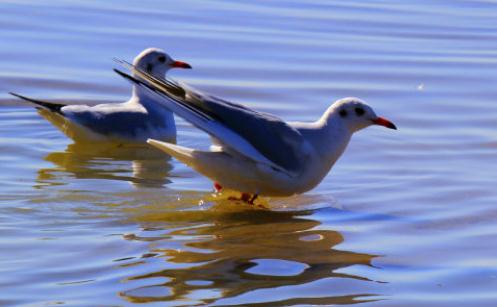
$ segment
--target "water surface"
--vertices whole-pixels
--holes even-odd
[[[497,63],[497,3],[493,1],[305,1],[194,1],[53,1],[24,1],[3,1],[0,5],[0,166],[0,305],[47,306],[62,304],[73,306],[112,305],[125,306],[143,303],[160,306],[225,305],[264,306],[358,304],[369,306],[493,306],[497,304],[496,165]],[[212,194],[211,182],[179,163],[148,152],[119,152],[76,146],[38,115],[33,108],[17,104],[8,91],[65,102],[113,102],[127,99],[130,85],[112,72],[114,56],[130,60],[142,50],[150,46],[166,49],[173,57],[192,63],[193,71],[172,71],[172,76],[215,94],[290,120],[315,120],[335,99],[353,95],[368,101],[377,111],[397,124],[398,132],[374,126],[355,135],[346,153],[322,183],[311,192],[290,198],[261,200],[269,209],[251,208]],[[179,120],[179,144],[204,148],[210,143],[206,136]]]

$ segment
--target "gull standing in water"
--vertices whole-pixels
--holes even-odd
[[[166,107],[195,126],[208,133],[214,140],[215,146],[209,151],[197,150],[153,139],[147,142],[174,157],[214,181],[217,189],[224,187],[242,192],[242,199],[252,204],[258,195],[275,196],[289,196],[306,192],[310,190],[320,183],[347,147],[353,133],[372,125],[378,125],[393,129],[397,129],[393,123],[382,117],[377,116],[372,108],[358,98],[343,98],[332,104],[317,121],[308,123],[300,122],[287,123],[273,115],[256,111],[241,105],[232,103],[196,90],[184,84],[179,84],[184,90],[184,95],[177,95],[170,92],[166,83],[141,70],[137,71],[139,79],[116,70],[122,76],[126,78],[154,97],[154,101]]]
[[[93,106],[83,105],[64,105],[30,98],[14,93],[9,93],[28,102],[35,104],[40,114],[77,143],[100,142],[121,144],[126,143],[139,143],[144,144],[149,137],[169,142],[176,142],[176,129],[174,117],[171,111],[152,101],[153,99],[143,93],[144,89],[139,86],[133,86],[131,99],[123,103],[117,103],[101,104]],[[150,48],[143,51],[134,59],[133,66],[140,70],[144,71],[154,77],[165,78],[165,74],[172,68],[192,68],[188,63],[174,60],[162,50],[155,48]],[[135,77],[139,78],[134,71]]]

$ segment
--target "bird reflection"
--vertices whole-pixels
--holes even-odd
[[[184,213],[172,212],[163,224],[157,223],[148,225],[145,221],[141,235],[127,235],[124,239],[148,242],[150,248],[137,263],[122,266],[143,264],[146,257],[153,257],[167,261],[160,267],[165,268],[154,272],[129,278],[128,281],[140,281],[141,286],[119,293],[130,302],[185,301],[185,306],[193,305],[191,299],[199,304],[211,304],[222,298],[236,297],[255,290],[276,288],[284,286],[303,285],[319,280],[333,278],[348,278],[367,281],[364,277],[335,272],[339,269],[354,265],[370,265],[375,256],[336,249],[333,248],[344,240],[343,236],[337,231],[319,229],[320,222],[307,217],[314,211],[301,211],[281,212],[262,210],[243,210],[235,212],[217,212],[210,210],[204,214],[204,219],[195,223]],[[354,303],[373,299],[372,294],[362,293],[347,296],[333,295],[317,298],[295,298],[299,293],[289,293],[290,300],[271,302],[272,305],[301,304],[317,304],[324,305]],[[254,273],[252,271],[261,259],[269,261],[289,261],[302,268],[301,272],[289,275],[273,272],[270,264],[266,271]],[[142,286],[149,279],[154,285]],[[198,211],[194,217],[199,220]]]
[[[105,179],[126,181],[131,183],[137,187],[159,187],[171,182],[167,178],[169,172],[173,166],[168,162],[169,158],[159,151],[147,146],[118,146],[94,144],[80,144],[76,143],[68,145],[65,151],[61,152],[52,152],[45,157],[45,160],[53,163],[56,167],[39,169],[38,173],[37,184],[35,187],[41,187],[47,185],[61,185],[66,184],[67,180],[65,180],[68,173],[76,178],[83,179]]]

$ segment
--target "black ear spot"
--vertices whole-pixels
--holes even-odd
[[[147,64],[147,68],[146,69],[147,73],[151,73],[153,68],[153,65],[151,64]]]
[[[357,116],[361,116],[364,115],[365,111],[363,108],[357,107],[355,108],[355,112]]]
[[[160,56],[159,55],[158,60],[160,63],[165,63],[166,59],[165,56]]]
[[[339,115],[343,118],[345,118],[347,115],[347,111],[344,109],[343,109],[339,111]]]

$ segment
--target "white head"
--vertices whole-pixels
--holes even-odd
[[[397,129],[393,123],[382,117],[377,116],[371,107],[358,98],[349,97],[347,98],[343,98],[335,102],[331,107],[329,117],[333,117],[332,121],[341,121],[351,133],[358,131],[372,125],[380,125],[392,129]]]
[[[189,69],[192,67],[190,65],[184,62],[174,60],[167,54],[163,50],[156,48],[148,48],[141,52],[133,61],[133,65],[141,70],[150,74],[156,77],[164,78],[167,71],[173,68],[185,68]]]

